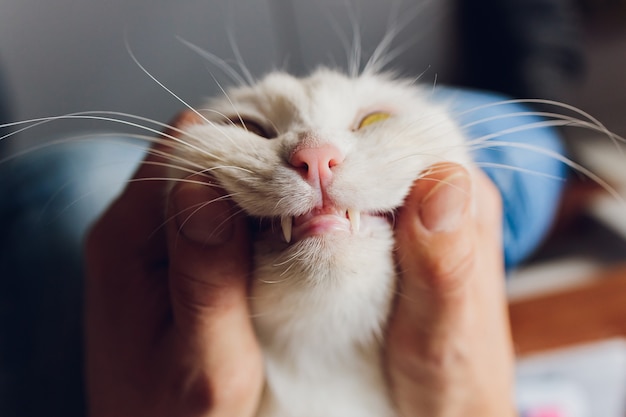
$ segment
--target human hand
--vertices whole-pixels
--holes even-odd
[[[208,178],[197,175],[177,184],[166,202],[167,170],[162,164],[169,161],[162,155],[172,151],[166,140],[154,147],[123,193],[91,230],[86,247],[85,329],[86,333],[86,378],[90,416],[235,416],[242,417],[254,415],[261,392],[263,376],[261,353],[252,328],[247,301],[247,284],[251,263],[251,252],[245,217],[231,215],[231,204],[219,198],[221,192],[205,184]],[[179,127],[198,120],[190,113],[186,113],[172,125]]]
[[[432,167],[424,177],[416,182],[406,203],[398,215],[396,230],[397,258],[401,272],[398,295],[388,330],[386,358],[393,396],[402,416],[456,417],[465,416],[500,417],[515,415],[513,399],[513,352],[505,300],[501,234],[502,210],[498,190],[483,173],[477,170],[470,173],[460,166],[453,164],[440,164]]]

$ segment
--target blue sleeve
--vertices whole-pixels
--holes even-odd
[[[559,203],[568,167],[559,159],[565,150],[556,128],[541,126],[543,118],[530,114],[535,110],[523,104],[506,102],[508,98],[491,93],[467,90],[443,88],[436,92],[436,99],[445,101],[451,108],[452,114],[466,134],[476,162],[494,182],[502,195],[504,212],[503,227],[504,252],[506,267],[511,268],[526,258],[540,243],[550,229]]]

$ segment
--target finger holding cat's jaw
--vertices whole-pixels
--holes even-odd
[[[463,271],[471,267],[475,248],[471,240],[474,235],[466,230],[471,224],[473,198],[472,177],[466,169],[456,164],[446,163],[434,165],[417,180],[399,213],[395,232],[399,247],[397,256],[403,275],[414,277],[424,277],[420,280],[403,280],[402,284],[416,286],[416,289],[443,293],[456,290],[459,285],[463,285]]]
[[[214,246],[223,244],[231,238],[233,233],[233,217],[235,213],[235,209],[228,199],[223,190],[207,182],[205,177],[198,175],[187,178],[173,187],[169,194],[169,198],[171,206],[172,221],[175,221],[180,236],[203,246]]]
[[[469,171],[456,164],[441,164],[433,167],[417,181],[399,214],[396,227],[397,259],[400,270],[399,294],[387,330],[387,357],[395,398],[402,415],[456,416],[461,415],[502,416],[513,415],[512,400],[508,394],[512,378],[512,349],[507,328],[501,236],[502,213],[498,191],[482,171]]]

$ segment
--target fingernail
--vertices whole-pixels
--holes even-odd
[[[219,193],[208,185],[186,183],[176,187],[173,191],[172,195],[175,219],[180,233],[192,241],[206,245],[220,245],[226,243],[233,235],[233,223],[230,203]]]
[[[470,198],[470,177],[465,173],[461,172],[457,172],[444,179],[439,181],[428,193],[422,200],[419,211],[421,220],[426,229],[432,232],[449,232],[457,229],[460,225],[469,202]]]

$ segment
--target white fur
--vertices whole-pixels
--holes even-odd
[[[325,68],[302,80],[282,73],[273,73],[254,86],[233,89],[226,98],[213,100],[204,114],[211,123],[188,127],[184,141],[192,145],[181,150],[184,158],[207,169],[232,196],[233,200],[251,216],[273,223],[258,234],[255,249],[255,269],[250,301],[256,331],[265,354],[267,382],[258,417],[394,417],[381,365],[381,340],[395,289],[392,226],[381,217],[366,214],[390,213],[402,204],[413,182],[427,166],[444,160],[468,163],[462,134],[450,119],[445,109],[430,102],[428,91],[389,76],[366,73],[354,79]],[[359,233],[338,233],[312,237],[288,245],[281,239],[280,222],[271,219],[305,214],[321,203],[320,190],[308,184],[288,162],[290,154],[304,139],[318,144],[331,143],[345,155],[345,161],[333,169],[333,180],[325,191],[338,209],[357,209],[364,213]],[[266,139],[229,124],[223,114],[234,120],[251,118],[279,133],[275,139]],[[393,115],[388,119],[362,129],[356,129],[362,117],[373,111],[384,111]]]

